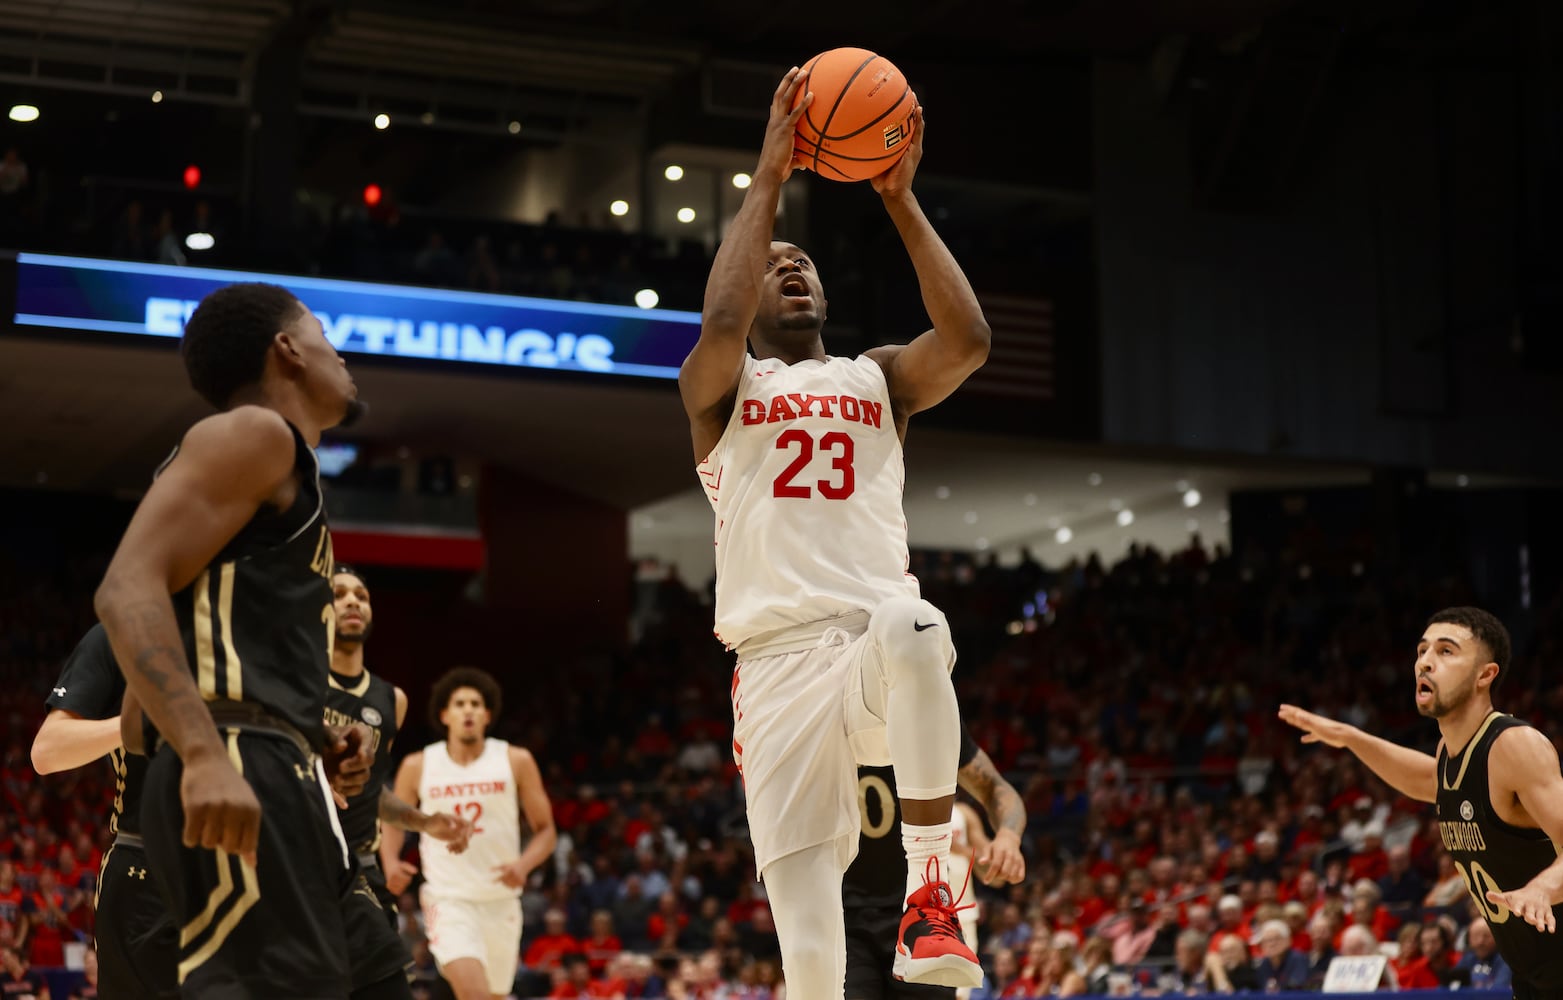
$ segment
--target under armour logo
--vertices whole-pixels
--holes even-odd
[[[144,867],[139,869],[132,865],[128,869],[128,876],[144,881],[148,870]]]
[[[61,686],[53,688],[53,694],[57,697],[61,697],[66,696],[67,690],[64,686]]]
[[[301,780],[311,780],[314,776],[305,768],[296,762],[293,766],[297,776]]]

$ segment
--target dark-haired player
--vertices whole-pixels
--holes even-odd
[[[492,676],[481,670],[464,666],[447,672],[435,682],[430,699],[431,722],[446,738],[404,758],[396,777],[396,796],[411,804],[450,810],[473,824],[468,850],[459,854],[437,840],[420,842],[424,880],[421,898],[429,949],[458,1000],[483,1000],[508,996],[514,984],[522,928],[519,895],[531,872],[551,856],[557,840],[550,801],[531,752],[485,734],[501,707],[501,689]],[[383,838],[382,857],[398,859],[404,841],[400,829],[386,828]],[[523,850],[521,846],[520,819],[523,812],[531,834]]]
[[[1521,1000],[1563,995],[1563,948],[1555,937],[1563,889],[1563,778],[1556,749],[1542,732],[1493,708],[1492,692],[1509,668],[1511,639],[1498,618],[1481,609],[1456,606],[1431,616],[1417,648],[1414,676],[1416,710],[1438,722],[1441,737],[1435,757],[1368,735],[1355,727],[1284,704],[1279,717],[1306,733],[1301,739],[1349,749],[1386,782],[1411,798],[1436,804],[1443,841],[1513,973],[1513,995]]]
[[[713,261],[706,286],[699,339],[680,368],[679,383],[700,478],[714,510],[716,557],[715,632],[737,654],[732,683],[735,760],[741,769],[756,867],[767,889],[791,997],[842,1000],[845,924],[837,903],[857,839],[856,766],[894,765],[900,797],[906,909],[896,937],[895,976],[906,981],[971,988],[981,984],[982,967],[961,936],[948,879],[960,725],[959,703],[951,679],[956,654],[945,615],[923,598],[908,565],[903,442],[912,417],[949,397],[987,359],[992,333],[962,268],[929,222],[912,189],[926,132],[920,106],[911,116],[907,150],[891,169],[870,180],[911,259],[930,327],[905,344],[881,345],[854,357],[832,356],[823,339],[828,301],[813,259],[798,246],[773,239],[781,188],[797,164],[795,125],[810,104],[805,75],[794,67],[777,86],[752,183]]]
[[[842,894],[846,928],[846,1000],[937,1000],[959,996],[955,987],[904,982],[893,976],[894,944],[902,918],[905,874],[904,853],[900,844],[901,817],[893,767],[859,767],[858,795],[861,826],[857,854],[844,876]],[[979,748],[963,723],[957,782],[981,804],[996,832],[991,840],[973,814],[966,823],[966,840],[972,855],[956,864],[971,863],[970,871],[991,887],[1023,882],[1026,862],[1020,848],[1026,824],[1025,804],[1016,789],[1000,774],[987,754]],[[961,927],[968,946],[976,950],[974,921]],[[957,813],[963,812],[964,803],[957,803]]]
[[[148,766],[141,812],[150,868],[179,928],[178,981],[185,998],[309,997],[408,997],[401,944],[385,925],[340,833],[326,782],[333,771],[344,794],[363,786],[368,765],[363,729],[327,733],[322,720],[335,619],[331,588],[332,548],[313,448],[325,429],[352,421],[362,410],[353,380],[313,314],[289,292],[271,284],[230,285],[206,295],[186,324],[180,350],[192,387],[221,412],[197,422],[160,470],[131,520],[96,595],[95,606],[128,684],[123,735],[143,736],[135,721],[145,711]],[[350,919],[370,919],[385,932],[375,953],[349,953],[344,925]],[[351,984],[348,958],[356,974],[383,973]]]
[[[367,785],[337,811],[344,835],[369,885],[380,902],[390,926],[396,928],[396,895],[387,886],[387,869],[382,869],[379,853],[382,822],[449,842],[452,851],[460,853],[471,831],[470,823],[449,813],[426,814],[397,798],[389,789],[393,743],[405,719],[408,701],[405,691],[366,670],[363,651],[373,627],[373,611],[368,587],[359,571],[339,564],[333,573],[332,584],[337,623],[324,719],[328,726],[366,725],[372,734],[370,748],[373,758]]]
[[[117,789],[109,824],[115,840],[101,862],[95,904],[95,927],[99,985],[104,995],[166,999],[177,997],[178,934],[149,872],[151,867],[142,840],[140,806],[147,762],[143,755],[126,753],[121,744],[119,715],[126,686],[102,625],[92,626],[73,650],[46,702],[50,710],[34,739],[31,755],[36,772],[46,774],[78,768],[108,756],[114,771]]]

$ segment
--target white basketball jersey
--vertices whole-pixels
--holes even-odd
[[[420,838],[420,861],[426,881],[437,894],[475,901],[510,898],[519,895],[519,890],[509,888],[499,881],[494,868],[514,859],[521,850],[518,795],[508,755],[509,743],[496,739],[487,739],[480,757],[464,766],[452,761],[444,741],[425,747],[419,792],[421,808],[428,812],[448,812],[474,822],[474,832],[465,853],[452,854],[444,842],[425,836]]]
[[[696,469],[715,512],[717,637],[731,649],[767,632],[873,609],[891,596],[919,596],[918,581],[908,573],[907,530],[903,507],[904,463],[884,373],[876,361],[863,356],[786,364],[778,360],[746,357],[732,415],[721,439]]]

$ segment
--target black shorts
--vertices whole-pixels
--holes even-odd
[[[844,908],[846,932],[846,955],[845,1000],[952,1000],[956,994],[955,988],[902,982],[893,976],[894,953],[904,907],[899,901],[880,906],[848,906]]]
[[[177,979],[178,949],[177,931],[150,871],[150,864],[142,847],[117,842],[102,859],[96,910],[96,947],[99,965],[99,992],[106,997],[151,998],[177,1000],[179,993]]]
[[[302,1000],[345,1000],[352,987],[386,979],[404,966],[405,950],[394,934],[388,934],[376,900],[354,866],[344,866],[343,847],[333,831],[328,802],[309,758],[295,743],[283,736],[224,728],[220,731],[262,806],[257,864],[253,868],[226,852],[187,848],[182,845],[183,814],[179,793],[183,765],[170,746],[159,747],[149,766],[143,798],[142,823],[153,874],[180,931],[178,972],[182,997],[206,1000],[247,1000],[285,996]],[[348,950],[350,925],[358,939],[356,951]]]
[[[388,890],[384,872],[377,860],[370,864],[365,864],[360,857],[360,869],[385,914],[391,929],[399,933],[399,915],[397,898]]]
[[[351,984],[355,990],[376,983],[392,974],[409,970],[414,962],[399,934],[395,912],[387,915],[372,878],[380,872],[378,866],[361,866],[354,860],[351,889],[344,902],[343,915],[349,953],[352,957]],[[383,890],[383,877],[378,880]]]

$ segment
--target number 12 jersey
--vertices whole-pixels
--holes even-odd
[[[447,742],[432,743],[424,750],[419,791],[420,803],[424,811],[452,813],[472,822],[475,828],[468,847],[462,854],[453,854],[444,842],[428,837],[420,837],[419,854],[428,887],[440,895],[472,901],[503,899],[520,895],[520,890],[503,885],[495,868],[513,860],[520,852],[519,804],[507,741],[486,738],[482,754],[464,766],[450,759]]]
[[[907,526],[903,509],[904,461],[884,372],[875,360],[862,356],[787,364],[777,359],[746,358],[730,419],[716,446],[696,468],[715,515],[717,637],[731,649],[769,633],[874,608],[892,596],[920,597],[917,580],[908,573]]]

